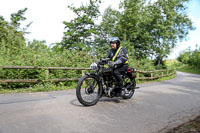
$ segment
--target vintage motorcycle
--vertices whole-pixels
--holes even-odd
[[[133,95],[135,91],[138,87],[136,87],[136,80],[135,82],[136,74],[136,69],[134,68],[128,68],[127,72],[124,73],[122,77],[123,79],[123,85],[126,89],[125,93],[122,97],[120,94],[121,92],[121,88],[118,88],[116,80],[114,76],[113,75],[113,69],[110,64],[111,64],[111,62],[109,58],[102,58],[104,59],[100,59],[97,63],[92,63],[90,67],[95,71],[92,73],[88,73],[81,77],[79,81],[78,82],[76,90],[76,95],[79,102],[85,106],[91,106],[96,104],[102,96],[111,97],[120,97],[120,96],[124,99],[130,99]]]

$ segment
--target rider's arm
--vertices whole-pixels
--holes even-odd
[[[112,53],[110,49],[109,51],[108,51],[106,56],[103,57],[105,58],[110,58],[111,60],[112,56]]]
[[[128,60],[128,55],[127,51],[125,47],[122,47],[122,48],[119,53],[116,61],[115,60],[115,64],[119,64],[124,63]]]

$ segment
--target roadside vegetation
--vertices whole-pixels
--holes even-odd
[[[200,68],[197,69],[196,67],[192,66],[186,66],[188,65],[184,66],[181,68],[176,69],[179,71],[190,73],[196,74],[200,74]]]
[[[200,131],[200,116],[196,118],[195,119],[181,125],[172,129],[165,133],[199,133]]]
[[[170,52],[177,44],[177,40],[183,40],[188,35],[188,31],[196,29],[192,26],[192,21],[188,18],[186,3],[190,0],[172,0],[171,3],[162,0],[158,0],[153,3],[142,0],[134,0],[136,1],[124,0],[119,4],[120,10],[116,10],[109,7],[101,15],[99,8],[102,0],[92,0],[87,4],[79,7],[67,6],[76,16],[72,21],[64,21],[65,30],[63,34],[63,38],[59,42],[52,44],[46,44],[45,40],[36,40],[30,41],[25,38],[25,34],[29,34],[26,30],[35,22],[26,22],[24,15],[28,9],[27,8],[20,10],[15,13],[11,14],[10,21],[6,21],[3,16],[0,16],[0,66],[29,66],[52,67],[89,67],[91,63],[97,61],[97,59],[104,57],[109,48],[108,41],[108,37],[117,36],[121,39],[122,43],[121,45],[127,48],[129,56],[129,65],[136,68],[138,70],[145,70],[143,71],[165,69],[174,67],[171,65],[166,65],[165,60],[170,53]],[[45,78],[45,70],[21,69],[0,69],[0,79],[38,79],[43,82],[38,84],[22,83],[8,83],[0,84],[0,93],[17,92],[27,92],[59,90],[65,89],[75,88],[76,81],[53,83],[44,82]],[[65,77],[70,78],[76,78],[82,75],[81,71],[51,70],[48,78],[61,78]],[[97,23],[95,22],[101,18],[101,22]],[[22,23],[28,23],[23,28]]]
[[[196,74],[200,74],[200,46],[196,45],[196,49],[195,50],[191,50],[191,48],[187,48],[187,49],[181,52],[177,59],[181,64],[181,66],[177,69],[180,71],[192,73]]]

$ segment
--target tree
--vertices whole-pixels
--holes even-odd
[[[157,41],[152,45],[156,45],[160,46],[158,47],[153,51],[156,51],[155,55],[158,63],[159,64],[163,58],[170,54],[170,51],[177,45],[177,41],[180,40],[180,41],[184,39],[188,34],[188,30],[193,30],[194,28],[191,21],[186,13],[187,6],[186,8],[185,3],[189,1],[190,0],[178,0],[180,1],[174,0],[168,0],[162,1],[164,0],[158,0],[158,1],[154,3],[154,5],[153,10],[152,8],[153,13],[160,13],[157,15],[152,17],[154,18],[152,25],[156,28],[154,29],[158,29],[153,32],[154,39]],[[159,10],[160,12],[157,11]]]
[[[4,51],[8,51],[8,50],[12,52],[13,53],[17,53],[21,49],[26,46],[24,35],[26,30],[30,25],[31,23],[27,25],[24,29],[21,29],[20,24],[21,26],[21,21],[25,21],[27,19],[22,15],[24,15],[27,8],[20,10],[16,13],[11,14],[11,22],[6,22],[2,16],[0,16],[0,46],[2,53],[4,49]]]
[[[95,36],[95,40],[94,44],[95,44],[94,46],[95,50],[93,50],[95,54],[98,57],[96,58],[101,58],[105,56],[106,53],[109,48],[108,38],[109,38],[114,35],[115,31],[117,28],[115,27],[117,22],[119,19],[117,17],[119,12],[115,10],[114,10],[110,7],[108,7],[104,12],[101,23],[100,24],[97,29],[99,33],[97,34],[99,35]],[[115,15],[112,15],[113,14]]]
[[[191,21],[187,15],[186,12],[187,7],[184,4],[190,0],[159,0],[153,3],[148,3],[144,0],[123,0],[120,5],[122,11],[114,11],[108,8],[103,17],[105,21],[102,26],[106,29],[108,36],[118,36],[121,40],[129,42],[129,44],[133,45],[135,50],[135,54],[138,59],[150,57],[156,59],[157,64],[160,64],[164,58],[168,56],[173,48],[177,45],[177,40],[183,40],[187,35],[189,30],[193,30],[194,28]],[[114,29],[110,30],[112,29],[108,27],[112,27]]]
[[[117,31],[118,27],[117,28],[120,19],[121,13],[118,11],[113,9],[109,6],[104,12],[102,19],[102,21],[100,25],[102,30],[102,33],[107,37],[115,36],[118,33],[116,33],[118,30]]]
[[[60,44],[63,47],[67,49],[82,49],[84,46],[85,45],[89,47],[91,47],[94,43],[94,37],[99,34],[98,30],[98,26],[95,24],[95,20],[100,16],[99,5],[101,2],[100,0],[90,0],[89,3],[89,5],[81,5],[81,7],[77,8],[72,6],[68,6],[68,8],[72,10],[76,15],[76,18],[75,18],[69,22],[64,21],[66,31],[64,32],[64,36]]]
[[[194,66],[196,68],[200,68],[200,52],[198,48],[198,45],[197,45],[195,50],[192,51],[190,47],[185,50],[179,54],[178,58],[176,59],[179,61],[184,64],[189,64],[187,65]]]

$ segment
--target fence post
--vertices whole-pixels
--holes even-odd
[[[49,70],[47,68],[45,71],[45,80],[48,80],[49,78]]]
[[[152,71],[151,76],[152,78],[154,76]]]
[[[82,76],[84,76],[85,75],[85,71],[83,69],[82,71]],[[85,86],[85,81],[83,81],[83,86]]]
[[[137,72],[137,78],[139,78],[139,72]]]
[[[85,74],[85,71],[83,69],[82,71],[82,76],[86,75]]]

